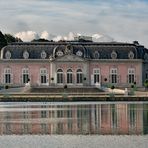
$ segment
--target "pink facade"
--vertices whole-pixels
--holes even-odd
[[[136,84],[137,87],[142,87],[145,79],[147,79],[148,73],[148,51],[142,46],[136,44],[122,43],[113,43],[73,42],[64,42],[60,43],[56,42],[50,42],[48,43],[15,43],[11,45],[6,46],[1,50],[0,69],[0,85],[3,86],[24,86],[29,80],[32,86],[61,86],[68,85],[76,87],[77,86],[93,86],[99,83],[102,85],[114,85],[118,87],[129,87],[133,84]],[[143,54],[139,54],[143,50]]]
[[[53,72],[50,67],[51,63],[48,61],[43,63],[39,62],[25,61],[23,64],[23,61],[18,61],[11,63],[7,62],[3,63],[0,63],[0,76],[1,74],[0,80],[2,85],[6,85],[4,82],[4,70],[5,68],[9,68],[11,69],[12,77],[12,81],[10,85],[24,85],[22,82],[22,71],[25,67],[29,69],[29,76],[31,83],[31,85],[35,86],[38,85],[42,85],[40,81],[41,81],[40,70],[41,69],[43,68],[47,70],[46,78],[47,83],[46,86],[49,86],[54,83],[56,86],[57,84],[57,75],[56,71],[59,69],[63,69],[63,85],[68,83],[67,82],[67,70],[70,69],[72,70],[72,86],[77,86],[76,80],[77,78],[76,74],[78,69],[81,69],[83,72],[83,76],[86,77],[86,81],[81,85],[95,85],[95,83],[94,82],[92,83],[94,80],[94,72],[93,74],[94,69],[99,69],[100,71],[99,76],[100,78],[99,83],[103,84],[110,83],[111,83],[110,71],[112,67],[117,69],[117,82],[115,85],[123,87],[128,86],[132,85],[128,83],[128,69],[133,68],[135,69],[134,78],[135,76],[135,81],[137,84],[137,86],[142,86],[142,78],[141,73],[142,65],[140,61],[133,64],[129,62],[124,63],[122,62],[116,61],[118,62],[112,62],[112,61],[108,63],[107,61],[103,62],[80,62],[78,63],[73,61],[73,62],[64,63],[60,61],[61,62],[55,62],[54,67],[55,71]],[[54,81],[52,82],[50,77],[54,77]],[[107,78],[107,81],[105,82],[104,78]]]

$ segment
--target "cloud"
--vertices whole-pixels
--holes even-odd
[[[98,33],[103,35],[102,40],[107,40],[103,38],[108,38],[112,37],[117,41],[132,42],[133,40],[137,40],[141,43],[148,47],[148,41],[147,43],[148,36],[147,31],[148,33],[148,2],[145,0],[98,0],[82,0],[84,1],[76,0],[72,0],[72,2],[67,0],[25,0],[27,1],[21,0],[1,0],[0,11],[1,9],[0,17],[1,23],[0,23],[2,31],[10,33],[16,34],[16,32],[20,32],[29,30],[33,30],[40,33],[42,37],[50,39],[55,38],[56,40],[61,39],[67,38],[68,39],[74,36],[64,35],[69,32],[74,32],[86,35],[92,35]],[[42,32],[43,30],[47,30],[48,34],[44,32],[42,36]],[[57,34],[56,36],[53,34]],[[101,38],[98,39],[101,40]]]
[[[49,39],[49,35],[47,31],[43,31],[41,34],[40,38],[47,39]]]
[[[15,37],[21,38],[22,40],[26,42],[30,41],[34,39],[38,39],[39,37],[37,33],[33,31],[25,31],[27,32],[23,31],[25,32],[19,32],[15,34]]]
[[[70,32],[66,35],[56,35],[50,34],[46,31],[41,32],[41,34],[38,33],[34,31],[22,31],[24,32],[19,32],[15,34],[15,37],[21,38],[24,42],[32,41],[33,39],[37,39],[41,38],[49,40],[52,40],[58,42],[56,41],[63,40],[70,41],[74,40],[74,38],[82,35],[83,36],[88,36],[92,37],[93,41],[98,42],[109,42],[113,41],[113,38],[109,37],[109,36],[98,33],[94,34],[89,34],[91,35],[76,33]]]

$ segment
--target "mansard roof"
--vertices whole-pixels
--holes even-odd
[[[26,43],[26,42],[17,43],[9,44],[10,45],[4,47],[1,51],[1,59],[7,59],[5,58],[16,59],[24,59],[24,52],[27,52],[29,55],[28,59],[42,59],[41,53],[43,52],[47,55],[43,58],[48,60],[50,56],[51,57],[55,58],[58,56],[57,52],[62,52],[59,54],[66,54],[66,52],[70,52],[73,54],[80,56],[81,58],[94,59],[110,59],[114,58],[121,59],[129,59],[131,55],[132,60],[133,59],[144,59],[144,57],[147,52],[148,55],[148,49],[144,48],[145,47],[136,43],[138,42],[132,43],[112,42],[80,42],[69,41],[65,42],[30,42]],[[9,52],[12,56],[8,57],[7,58],[6,54]],[[100,55],[98,57],[98,58],[94,55],[96,54]]]

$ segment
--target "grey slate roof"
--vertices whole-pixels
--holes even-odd
[[[76,51],[81,51],[83,53],[82,58],[95,59],[95,53],[98,52],[100,56],[99,55],[99,59],[112,59],[111,54],[113,51],[117,53],[117,59],[129,59],[128,55],[130,51],[134,53],[134,59],[143,59],[146,52],[147,53],[148,53],[148,49],[144,48],[144,46],[139,45],[133,43],[129,43],[109,42],[104,42],[100,43],[92,42],[43,42],[37,43],[39,42],[32,43],[34,42],[24,43],[26,42],[22,43],[14,43],[4,47],[1,51],[1,59],[5,59],[6,57],[5,55],[8,50],[11,54],[11,59],[24,59],[23,54],[26,50],[29,54],[29,59],[41,59],[41,52],[44,51],[45,51],[47,55],[46,59],[47,59],[51,56],[55,57],[56,59],[56,52],[60,50],[61,51],[64,53],[66,48],[70,48],[73,54],[75,54],[78,52]]]

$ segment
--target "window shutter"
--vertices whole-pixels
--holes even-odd
[[[11,82],[9,83],[13,84],[13,83],[14,77],[13,79],[14,75],[12,74],[10,74],[11,78]]]
[[[109,82],[112,83],[112,75],[109,75]]]
[[[119,75],[117,75],[117,83],[120,83],[121,76]]]
[[[23,84],[23,77],[21,73],[20,78],[20,84]]]
[[[2,83],[5,84],[5,74],[3,72],[2,77]]]
[[[49,74],[46,74],[47,83],[49,83]]]

